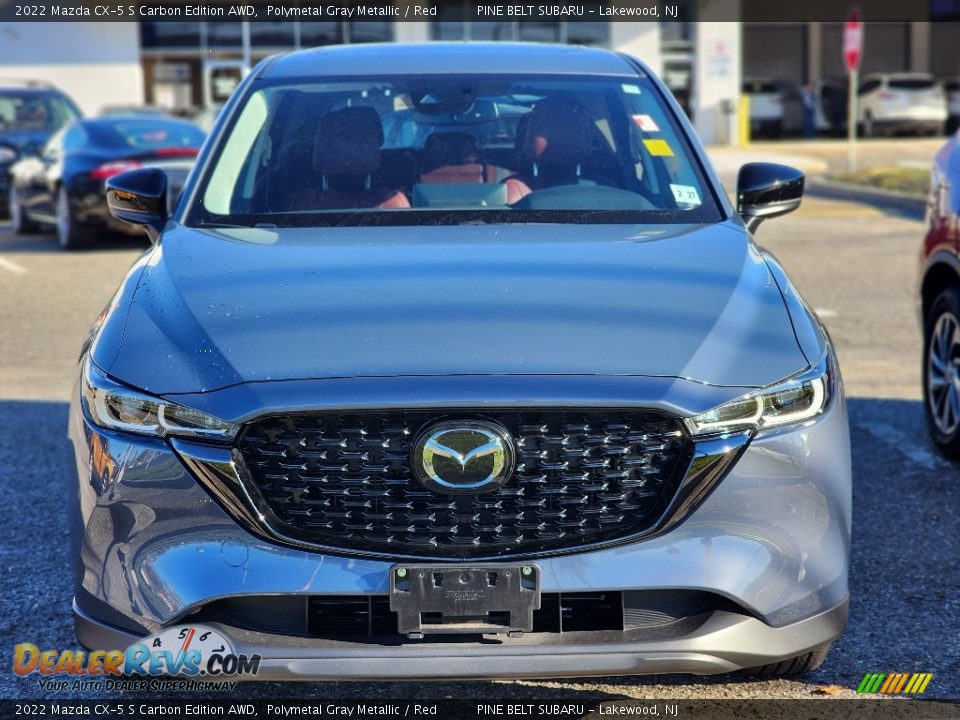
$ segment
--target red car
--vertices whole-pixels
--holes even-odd
[[[928,226],[922,254],[921,283],[922,318],[924,334],[923,369],[925,409],[931,436],[938,449],[949,458],[960,459],[960,136],[954,135],[937,154],[934,161],[928,209]]]

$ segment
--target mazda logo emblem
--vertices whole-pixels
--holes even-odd
[[[494,491],[503,485],[512,474],[514,462],[514,448],[509,432],[497,423],[478,420],[474,421],[445,421],[428,426],[414,445],[412,453],[412,466],[418,480],[430,490],[444,494],[475,494]]]

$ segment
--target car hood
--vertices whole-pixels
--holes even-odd
[[[173,227],[146,258],[118,342],[95,344],[94,361],[118,380],[158,394],[206,392],[246,382],[297,379],[451,375],[613,375],[679,377],[710,384],[755,387],[775,382],[806,366],[780,291],[765,262],[740,225],[730,222],[712,225],[519,225],[216,230]]]

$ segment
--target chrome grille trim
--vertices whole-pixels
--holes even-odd
[[[247,424],[236,445],[247,472],[246,489],[257,498],[278,533],[297,542],[334,548],[343,552],[380,553],[394,557],[453,559],[522,556],[546,552],[575,551],[584,546],[643,534],[660,519],[675,494],[692,455],[692,446],[676,419],[644,410],[486,409],[442,412],[404,411],[323,412],[261,418]],[[511,480],[494,493],[463,496],[441,495],[422,487],[412,476],[408,456],[419,429],[439,419],[489,419],[503,424],[513,434],[517,449],[517,467]]]

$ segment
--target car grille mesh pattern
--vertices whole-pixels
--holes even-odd
[[[512,434],[517,454],[514,475],[497,491],[474,495],[442,495],[425,488],[412,476],[409,453],[422,428],[441,418],[434,413],[396,412],[329,413],[265,418],[247,425],[238,443],[260,502],[274,514],[276,530],[291,539],[335,548],[416,557],[457,558],[499,557],[565,549],[632,536],[647,530],[660,516],[672,498],[689,457],[689,444],[676,421],[653,413],[630,411],[489,411],[483,417],[503,424]],[[477,419],[477,412],[446,413],[446,419]]]

